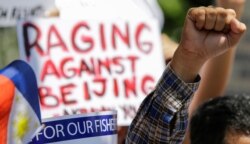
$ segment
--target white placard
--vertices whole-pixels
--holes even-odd
[[[164,63],[160,39],[160,34],[157,22],[153,19],[149,20],[138,20],[128,21],[120,20],[116,21],[112,20],[75,20],[45,19],[39,19],[35,20],[23,21],[18,24],[18,36],[21,58],[29,63],[35,71],[37,78],[39,89],[42,113],[42,118],[46,118],[71,114],[108,110],[118,110],[118,125],[129,125],[135,114],[140,104],[147,94],[153,90],[164,69]]]

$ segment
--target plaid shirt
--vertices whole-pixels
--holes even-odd
[[[179,79],[174,73],[168,65],[161,78],[157,85],[156,89],[152,93],[147,96],[141,105],[129,129],[128,134],[126,140],[126,144],[160,144],[164,143],[171,144],[178,144],[182,143],[188,122],[188,106],[190,102],[191,98],[193,94],[197,89],[200,81],[199,75],[195,83],[186,83]]]

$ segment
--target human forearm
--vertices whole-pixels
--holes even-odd
[[[246,0],[216,0],[216,5],[221,7],[226,8],[234,9],[237,15],[237,19],[240,19],[242,16],[244,9],[244,7]]]
[[[220,96],[223,95],[228,84],[231,75],[231,71],[233,67],[234,60],[235,54],[236,49],[231,49],[231,50],[224,54],[213,59],[212,59],[206,63],[202,69],[200,74],[202,78],[200,86],[196,93],[196,97],[193,101],[194,104],[191,105],[191,108],[195,106],[197,107],[199,105],[205,101],[214,97]]]
[[[207,62],[203,67],[200,74],[202,78],[199,89],[198,89],[192,102],[190,106],[189,111],[191,113],[200,105],[209,99],[223,95],[227,86],[230,77],[236,51],[236,45],[233,45],[227,52],[212,59]],[[245,0],[216,0],[216,4],[219,6],[226,8],[234,9],[236,14],[236,18],[239,19],[242,17],[243,10],[244,8]]]
[[[207,8],[201,7],[190,9],[186,18],[183,30],[181,42],[176,51],[170,65],[172,68],[172,73],[170,68],[167,68],[156,88],[154,92],[151,96],[148,96],[142,104],[129,130],[127,143],[181,143],[187,126],[187,111],[190,98],[196,89],[195,89],[194,85],[189,83],[195,81],[199,71],[203,64],[208,60],[224,53],[237,44],[240,38],[246,29],[245,25],[235,19],[234,11],[220,8]],[[229,26],[229,32],[224,31],[226,26]],[[218,18],[223,15],[223,18]]]
[[[204,63],[205,63],[205,59],[200,59],[194,54],[187,51],[183,48],[179,48],[183,46],[180,44],[171,62],[170,61],[170,65],[175,73],[185,82],[189,83],[194,81],[197,76],[199,72],[199,71]]]

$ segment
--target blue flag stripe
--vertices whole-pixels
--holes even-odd
[[[32,69],[28,64],[23,61],[19,60],[16,60],[11,63],[6,67],[4,69],[0,70],[0,74],[5,76],[12,80],[16,87],[21,93],[27,101],[32,108],[33,110],[36,114],[38,118],[40,123],[41,123],[41,118],[39,100],[38,89],[37,84],[36,77]]]

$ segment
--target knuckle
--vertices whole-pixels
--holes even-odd
[[[190,8],[188,11],[189,14],[193,13],[195,9],[196,8]]]
[[[199,19],[200,18],[204,17],[206,13],[205,9],[199,9],[199,10],[196,15]]]
[[[204,9],[205,11],[206,7],[202,6],[198,7],[200,9]]]
[[[226,9],[226,11],[227,11],[229,15],[234,16],[236,16],[236,13],[234,9]]]
[[[214,17],[218,14],[217,13],[216,9],[212,8],[208,8],[206,12],[206,15],[210,17]]]
[[[197,18],[196,16],[196,21],[199,23],[204,23],[205,21],[205,17],[203,16],[198,16]]]
[[[215,8],[218,13],[225,12],[227,10],[221,7],[217,7]]]
[[[224,10],[220,11],[219,11],[217,15],[218,15],[219,18],[225,19],[227,16],[227,12]]]
[[[189,13],[188,11],[189,15],[191,15],[196,21],[200,21],[205,20],[205,15],[206,13],[205,8],[201,7],[197,7],[199,8],[193,8],[189,9]]]

